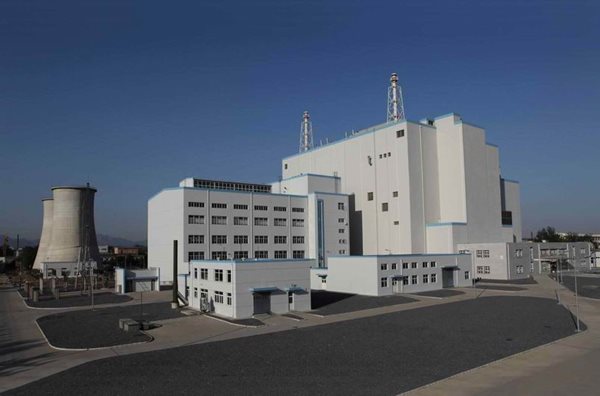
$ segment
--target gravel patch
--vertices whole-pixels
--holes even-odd
[[[84,306],[91,305],[91,297],[88,295],[78,295],[74,296],[70,296],[62,297],[57,300],[51,297],[41,299],[37,302],[25,300],[26,304],[31,307],[42,308],[64,308]],[[108,292],[94,293],[94,305],[112,304],[116,304],[131,301],[133,297]]]
[[[395,395],[575,333],[571,314],[554,300],[512,296],[507,297],[486,297],[330,324],[256,336],[97,360],[48,377],[11,391],[7,395],[46,395],[51,388],[52,393],[97,395],[116,394],[194,394],[221,395],[244,394],[276,395],[287,394],[311,395],[316,394],[339,395]]]
[[[465,294],[464,292],[456,290],[448,289],[439,289],[441,290],[437,290],[417,293],[412,293],[415,295],[429,297],[431,297],[446,298],[455,296]]]
[[[92,310],[82,310],[50,315],[39,318],[37,322],[51,345],[62,348],[82,349],[104,347],[147,341],[152,338],[141,332],[125,332],[119,328],[118,320],[122,318],[128,318],[136,320],[140,319],[140,305],[135,305],[104,308]],[[169,303],[143,304],[143,319],[149,321],[161,320],[175,318],[184,316],[177,310],[172,310]]]
[[[311,291],[311,306],[314,313],[325,316],[330,315],[357,311],[394,305],[414,302],[418,300],[406,296],[396,295],[377,297],[332,292],[319,290],[320,291]]]

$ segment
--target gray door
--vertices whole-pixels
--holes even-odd
[[[443,288],[447,288],[454,287],[454,270],[452,269],[443,269],[442,272],[442,276]]]
[[[270,313],[270,293],[254,293],[253,297],[254,301],[254,314]]]

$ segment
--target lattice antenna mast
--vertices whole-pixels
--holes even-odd
[[[387,121],[395,121],[404,120],[405,118],[404,108],[401,88],[398,83],[398,77],[396,73],[392,73],[390,80],[390,86],[388,89],[387,119]]]
[[[305,111],[303,114],[301,125],[300,141],[299,150],[300,153],[305,152],[313,148],[313,141],[312,124],[308,111]]]

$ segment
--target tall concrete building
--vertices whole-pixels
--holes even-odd
[[[352,255],[408,254],[421,253],[458,253],[457,245],[463,243],[521,241],[521,220],[519,186],[517,182],[503,178],[500,173],[498,147],[487,142],[484,129],[466,122],[455,113],[419,122],[395,120],[359,131],[346,138],[282,159],[283,181],[307,173],[340,178],[340,191],[350,196],[350,247]]]
[[[94,219],[94,196],[97,189],[87,186],[61,186],[52,188],[53,196],[52,200],[44,200],[44,219],[40,244],[33,268],[42,271],[44,276],[53,275],[74,275],[83,262],[87,261],[100,262],[100,257],[97,244]]]

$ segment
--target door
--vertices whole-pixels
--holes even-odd
[[[254,293],[253,297],[254,303],[254,314],[270,313],[270,293]]]
[[[294,293],[290,291],[289,293],[288,291],[288,309],[289,311],[293,311],[294,309]]]
[[[449,288],[454,287],[454,272],[456,272],[452,269],[448,269],[444,268],[442,271],[442,280],[443,288]]]
[[[396,293],[402,293],[402,282],[401,278],[393,278],[392,281],[393,292]]]

